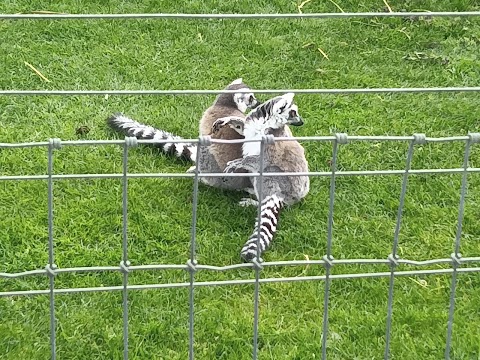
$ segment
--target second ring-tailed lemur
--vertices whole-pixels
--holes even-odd
[[[258,227],[260,227],[259,254],[263,253],[270,245],[276,231],[280,211],[284,205],[291,205],[298,202],[309,193],[309,176],[271,176],[263,177],[261,195],[259,191],[260,177],[251,177],[256,199],[243,199],[240,205],[258,205],[258,199],[263,199],[261,205],[261,217],[260,222],[256,221],[255,230],[242,248],[241,253],[243,260],[249,261],[256,257],[257,249]],[[217,120],[213,125],[214,132],[226,126],[244,135],[246,140],[255,139],[260,139],[267,134],[271,134],[277,137],[293,137],[287,125],[303,126],[303,121],[298,112],[298,108],[293,102],[294,93],[288,93],[269,100],[250,112],[245,120],[243,118],[229,117]],[[303,147],[295,140],[279,141],[264,145],[263,172],[308,172],[308,163],[305,156]],[[224,172],[232,172],[239,168],[252,172],[260,172],[260,156],[261,146],[260,142],[248,142],[243,144],[242,149],[243,157],[229,162]]]
[[[204,112],[199,124],[199,132],[202,137],[208,135],[215,139],[231,140],[236,139],[243,139],[242,135],[230,128],[226,127],[212,134],[212,125],[217,119],[233,115],[239,119],[245,119],[245,110],[254,108],[260,104],[252,92],[247,92],[251,89],[239,78],[228,85],[225,89],[247,91],[241,93],[229,93],[219,94],[212,105]],[[136,137],[137,139],[172,140],[171,142],[157,145],[163,152],[195,163],[196,159],[197,145],[189,143],[176,143],[172,141],[182,139],[182,138],[166,131],[142,124],[120,113],[116,113],[107,120],[108,125],[115,130],[126,135]],[[197,166],[199,173],[222,173],[227,163],[242,156],[242,144],[214,144],[200,147],[199,162],[186,171],[194,172]],[[242,190],[251,188],[249,177],[200,177],[201,182],[214,187],[233,190]],[[246,171],[241,169],[237,172]]]

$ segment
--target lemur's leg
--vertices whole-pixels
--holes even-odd
[[[256,195],[256,193],[253,187],[251,187],[247,188],[241,189],[251,195]]]
[[[243,207],[254,206],[258,206],[258,201],[254,199],[248,198],[243,198],[238,202],[239,206]]]
[[[233,161],[228,162],[226,167],[223,172],[233,172],[237,169],[242,169],[246,170],[250,172],[257,172],[259,168],[259,156],[249,156],[239,159],[231,160]]]
[[[239,158],[228,162],[223,172],[230,173],[235,172],[235,170],[243,168],[242,166],[243,158]]]

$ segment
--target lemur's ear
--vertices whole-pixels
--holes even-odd
[[[287,94],[282,95],[282,99],[283,97],[287,102],[289,104],[293,103],[293,99],[295,94],[291,92],[289,93],[285,93]]]
[[[243,79],[241,78],[239,78],[235,80],[229,85],[238,85],[243,83]]]
[[[285,94],[277,97],[272,101],[274,101],[273,106],[273,111],[276,113],[281,113],[286,109],[284,108],[289,108],[292,106],[293,102],[294,93],[287,93]]]

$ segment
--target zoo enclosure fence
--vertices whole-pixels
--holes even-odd
[[[394,281],[396,277],[431,274],[452,274],[445,348],[445,358],[449,360],[452,335],[458,273],[480,272],[480,257],[461,257],[460,248],[465,202],[469,173],[480,173],[480,168],[468,167],[472,144],[480,143],[480,133],[471,133],[465,136],[434,138],[419,133],[409,136],[350,136],[341,132],[331,136],[316,136],[285,138],[264,137],[261,141],[261,163],[265,145],[275,141],[290,141],[295,140],[327,142],[332,144],[332,170],[327,172],[289,173],[212,174],[186,173],[128,173],[129,148],[142,144],[159,144],[173,141],[138,140],[129,136],[122,140],[61,141],[55,138],[45,142],[17,143],[0,143],[0,148],[26,148],[41,147],[46,149],[48,161],[47,175],[0,176],[0,181],[42,180],[48,182],[48,263],[45,268],[15,273],[0,273],[0,279],[12,279],[30,276],[48,276],[50,288],[42,290],[2,291],[0,297],[49,295],[51,359],[56,359],[55,296],[61,294],[109,291],[123,291],[123,331],[124,359],[128,359],[128,291],[150,289],[189,287],[189,358],[194,360],[194,291],[195,287],[254,284],[253,359],[258,359],[259,292],[261,284],[277,282],[325,281],[323,323],[321,342],[322,360],[327,358],[328,315],[330,286],[331,281],[337,279],[388,277],[389,281],[384,359],[390,358],[390,338],[393,308]],[[330,183],[326,254],[318,260],[264,262],[258,255],[251,263],[222,266],[199,264],[196,259],[196,230],[199,178],[217,176],[227,177],[248,176],[261,178],[271,176],[302,176],[330,177]],[[117,178],[122,180],[123,221],[122,236],[122,246],[123,254],[118,266],[103,266],[59,268],[55,265],[54,249],[53,198],[55,181],[74,179],[102,179]],[[128,259],[128,180],[132,178],[162,178],[167,177],[193,178],[193,198],[190,257],[184,264],[132,265]],[[402,175],[402,181],[391,254],[385,259],[351,259],[337,260],[332,256],[333,224],[336,178],[346,176],[373,176],[377,175]],[[420,174],[462,174],[456,232],[453,252],[449,257],[420,261],[403,259],[397,253],[404,203],[409,176]],[[0,19],[117,19],[133,18],[178,19],[213,19],[327,18],[378,17],[431,16],[480,16],[480,12],[473,12],[358,13],[272,14],[36,14],[0,14]],[[338,148],[344,144],[359,141],[409,142],[405,165],[402,170],[337,171]],[[123,145],[123,172],[119,174],[54,174],[54,152],[65,146],[111,145]],[[437,142],[465,142],[463,165],[461,168],[438,169],[411,169],[411,162],[416,145]],[[137,91],[105,90],[68,91],[62,90],[0,90],[0,95],[6,96],[73,95],[181,95],[231,93],[240,91],[216,90],[141,90]],[[82,273],[87,272],[121,272],[123,276],[123,286],[55,289],[55,276],[67,273]],[[431,88],[327,89],[317,89],[253,90],[254,92],[267,94],[291,92],[297,93],[326,94],[432,92],[479,92],[480,87],[439,87]],[[140,285],[129,285],[129,273],[137,271],[168,269],[184,270],[189,272],[189,282]],[[314,264],[324,265],[326,275],[277,278],[261,278],[261,270],[266,267],[293,266],[305,266]],[[255,279],[195,282],[195,273],[199,271],[226,271],[240,268],[251,268],[255,273]],[[385,264],[390,266],[390,272],[330,274],[331,267],[338,264]],[[196,143],[198,147],[218,143],[241,143],[249,140],[234,140],[228,141],[201,137],[197,139],[176,140],[175,143]],[[424,270],[397,271],[396,267],[402,264],[418,267],[447,263],[451,268]]]

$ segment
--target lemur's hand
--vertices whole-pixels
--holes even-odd
[[[234,116],[228,116],[230,117],[225,117],[217,119],[213,124],[212,127],[212,132],[214,133],[218,132],[221,128],[227,125],[234,130],[239,134],[243,136],[244,126],[244,119],[240,117]]]
[[[192,166],[185,172],[188,173],[195,173],[196,169],[196,168],[195,164],[194,166]]]
[[[212,132],[215,133],[216,133],[229,122],[230,122],[230,120],[227,116],[226,118],[221,118],[215,121],[212,126]]]
[[[243,158],[239,158],[228,162],[223,172],[227,173],[231,173],[233,172],[241,166]]]

